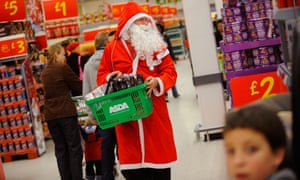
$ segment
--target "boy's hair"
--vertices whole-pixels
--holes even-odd
[[[277,114],[277,112],[266,106],[261,104],[259,105],[254,105],[246,106],[236,110],[226,113],[225,119],[225,123],[224,134],[228,132],[237,128],[248,128],[254,130],[263,135],[271,146],[273,153],[280,148],[286,149],[287,139],[285,129],[281,120]]]

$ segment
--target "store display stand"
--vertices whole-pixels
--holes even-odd
[[[35,95],[30,87],[33,81],[32,78],[28,72],[32,72],[30,65],[27,52],[27,42],[23,33],[11,36],[0,38],[2,49],[5,45],[12,48],[7,51],[7,54],[1,54],[0,62],[1,66],[1,99],[0,106],[1,110],[0,135],[1,140],[0,145],[0,155],[4,163],[5,162],[9,162],[19,157],[24,157],[28,159],[36,158],[45,152],[46,148],[43,136],[43,133],[40,128],[38,119],[35,112]]]

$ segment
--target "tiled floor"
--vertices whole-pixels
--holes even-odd
[[[182,60],[177,63],[178,78],[177,87],[181,95],[178,99],[174,99],[169,92],[169,101],[168,105],[171,118],[172,118],[178,155],[178,161],[172,171],[172,180],[228,180],[226,172],[222,140],[217,140],[206,142],[203,141],[203,135],[201,135],[199,140],[193,130],[196,124],[201,123],[199,108],[195,93],[195,90],[192,84],[192,75],[190,62],[187,60]],[[31,160],[20,160],[7,163],[3,163],[7,180],[58,180],[59,177],[53,150],[53,145],[52,141],[47,141],[47,152],[37,159]],[[118,177],[119,180],[124,178]]]

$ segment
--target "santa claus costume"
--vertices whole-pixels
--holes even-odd
[[[138,52],[136,47],[133,44],[134,39],[130,37],[129,29],[133,26],[135,21],[144,18],[148,19],[153,30],[161,37],[152,18],[135,2],[129,2],[126,5],[118,23],[118,27],[114,40],[106,46],[98,71],[97,78],[97,85],[106,84],[112,72],[119,71],[125,74],[142,74],[144,79],[151,77],[155,78],[158,83],[157,88],[153,90],[152,96],[153,108],[153,112],[149,117],[136,121],[132,121],[119,125],[115,127],[117,139],[120,168],[126,179],[154,179],[158,180],[163,179],[170,179],[170,169],[177,159],[177,155],[171,121],[169,115],[164,95],[167,90],[175,85],[176,81],[177,75],[173,61],[167,49],[166,45],[152,53],[151,55]],[[169,174],[168,177],[163,175],[163,170]],[[130,176],[125,176],[129,172]]]

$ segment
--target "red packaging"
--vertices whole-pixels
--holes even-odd
[[[278,8],[283,8],[287,7],[287,3],[286,0],[277,0],[277,4]]]

